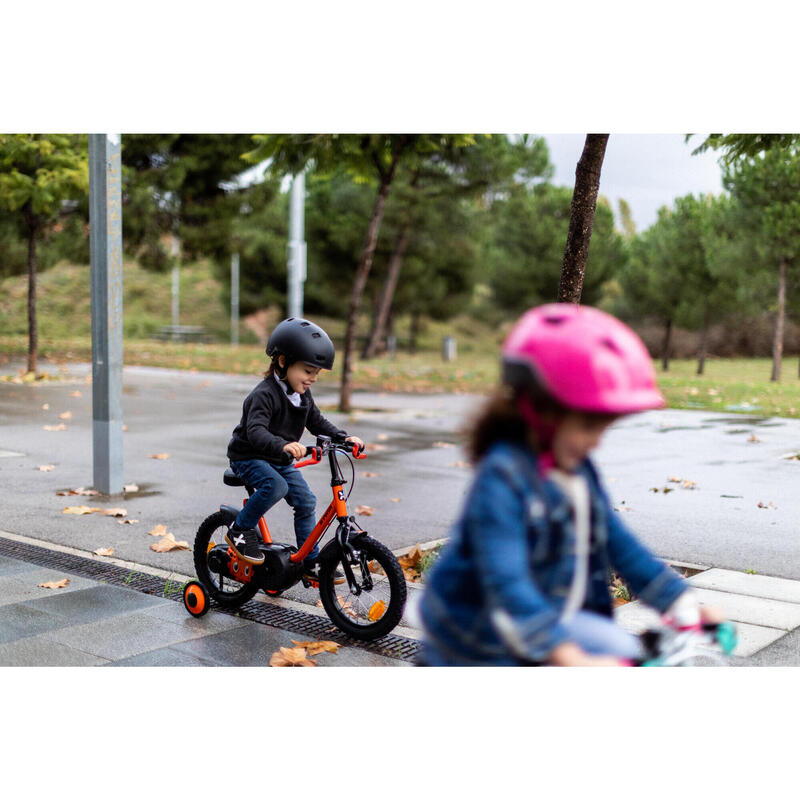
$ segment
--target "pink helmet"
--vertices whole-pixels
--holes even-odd
[[[612,316],[595,308],[564,303],[555,303],[532,308],[519,319],[503,345],[503,381],[518,388],[537,383],[562,406],[575,410],[608,414],[626,414],[665,406],[665,401],[656,384],[655,373],[650,356],[640,338],[629,327]]]

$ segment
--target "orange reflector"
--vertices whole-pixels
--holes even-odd
[[[207,553],[211,551],[215,546],[215,543],[212,541],[211,540],[208,544],[207,549]]]
[[[368,614],[368,619],[372,621],[378,620],[382,617],[386,610],[386,604],[382,601],[376,601],[370,608]]]

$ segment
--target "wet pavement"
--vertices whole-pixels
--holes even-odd
[[[0,531],[89,556],[97,548],[114,547],[113,563],[135,565],[177,581],[194,575],[190,551],[152,552],[147,531],[160,524],[191,545],[197,525],[221,503],[240,505],[242,491],[222,485],[227,440],[241,412],[241,402],[259,377],[127,367],[124,371],[124,482],[138,484],[139,490],[117,498],[58,496],[57,491],[92,486],[90,365],[70,365],[66,381],[23,385],[0,382],[0,480],[4,494],[0,518]],[[595,457],[618,513],[657,554],[667,560],[800,580],[800,539],[795,522],[800,508],[795,482],[800,476],[800,461],[785,457],[800,452],[800,421],[719,413],[666,410],[621,420],[607,434]],[[374,511],[357,517],[366,530],[396,551],[446,536],[471,477],[460,443],[459,431],[482,398],[468,395],[405,395],[355,392],[355,412],[347,417],[336,412],[337,390],[317,386],[314,397],[332,421],[371,444],[368,459],[355,462],[356,483],[348,504],[352,513],[363,504]],[[201,653],[205,636],[187,635],[200,620],[187,619],[180,603],[162,600],[147,608],[114,613],[141,627],[153,616],[165,638],[142,642],[140,652],[84,649],[96,632],[99,643],[107,640],[112,621],[74,619],[65,627],[101,626],[84,638],[76,630],[58,640],[48,616],[40,617],[43,628],[33,637],[111,663],[152,658],[168,663],[205,663],[217,657]],[[9,601],[4,597],[4,609],[14,608],[7,636],[24,626],[22,620],[51,612],[31,604],[38,596]],[[290,509],[282,502],[267,516],[274,540],[293,542]],[[329,476],[324,462],[303,472],[319,499],[318,512],[328,502]],[[61,513],[66,506],[125,507],[127,524],[96,514],[76,516]],[[316,592],[294,587],[280,601],[311,609],[316,602]],[[237,637],[267,636],[237,631],[251,623],[212,633],[233,654]],[[786,647],[793,633],[767,648]],[[150,455],[168,452],[168,459],[150,459]],[[42,473],[36,467],[49,464],[54,468]],[[70,591],[88,591],[75,583]]]

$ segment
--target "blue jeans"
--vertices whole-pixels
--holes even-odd
[[[587,653],[594,655],[606,655],[624,659],[635,659],[643,657],[644,652],[639,638],[623,629],[611,619],[602,615],[589,611],[580,610],[563,623],[570,640]],[[427,666],[492,666],[490,662],[481,663],[442,652],[430,642],[423,641],[419,660]],[[507,666],[524,665],[510,654],[506,658],[494,660],[496,666]]]
[[[294,510],[294,526],[297,545],[299,549],[311,533],[316,522],[315,515],[316,498],[301,474],[293,465],[283,466],[273,465],[261,459],[230,461],[231,469],[248,485],[256,490],[239,513],[235,521],[236,526],[244,530],[255,529],[262,515],[284,497]],[[319,555],[319,550],[316,545],[307,557],[306,561],[311,561]]]

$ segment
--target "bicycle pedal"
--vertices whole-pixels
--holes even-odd
[[[305,588],[310,588],[319,589],[319,581],[313,580],[303,577],[302,579],[302,583]]]

